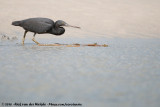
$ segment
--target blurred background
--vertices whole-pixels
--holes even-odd
[[[63,35],[68,36],[74,36],[83,37],[94,36],[117,37],[140,37],[147,38],[154,37],[159,38],[160,30],[159,31],[160,25],[160,8],[159,10],[160,4],[160,0],[140,0],[142,1],[136,0],[132,1],[124,0],[123,1],[117,0],[100,0],[102,1],[94,0],[83,0],[79,1],[69,0],[66,1],[62,0],[45,0],[47,1],[39,0],[33,0],[35,1],[30,0],[26,1],[27,0],[13,0],[15,1],[7,0],[0,0],[1,3],[0,8],[1,8],[0,13],[1,26],[0,27],[0,32],[10,33],[13,34],[18,31],[22,32],[21,28],[18,28],[11,26],[11,22],[16,20],[20,20],[33,17],[44,17],[53,19],[55,21],[59,19],[63,20],[70,24],[76,25],[81,27],[82,29],[81,31],[77,30],[75,31],[67,28],[68,32]],[[95,35],[96,32],[99,35]],[[89,33],[84,36],[87,32]]]

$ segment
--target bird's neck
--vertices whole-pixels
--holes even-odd
[[[64,34],[65,30],[63,27],[53,27],[51,31],[49,32],[52,34],[56,35],[60,35]]]

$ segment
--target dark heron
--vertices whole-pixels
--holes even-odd
[[[77,28],[81,28],[79,27],[70,25],[65,22],[61,20],[59,20],[55,22],[53,20],[46,18],[30,18],[28,19],[23,20],[19,21],[15,21],[11,23],[13,24],[11,25],[23,27],[25,31],[24,34],[22,42],[23,45],[24,43],[25,37],[27,32],[29,31],[34,33],[33,38],[32,40],[36,43],[39,44],[35,39],[35,37],[36,33],[41,34],[47,33],[57,35],[57,36],[60,35],[64,34],[65,30],[63,27],[64,26]]]

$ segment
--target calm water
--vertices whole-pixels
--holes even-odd
[[[42,46],[41,47],[37,46],[30,40],[26,41],[25,46],[21,46],[20,41],[11,42],[7,41],[1,41],[0,44],[0,103],[5,102],[27,102],[25,103],[33,102],[37,102],[68,103],[81,103],[85,107],[154,107],[159,107],[160,103],[160,39],[123,39],[119,38],[107,39],[106,38],[100,39],[94,38],[96,39],[58,39],[53,42],[66,43],[94,43],[95,41],[101,44],[105,43],[109,45],[109,47],[64,47]],[[42,42],[46,43],[50,40],[38,40]]]

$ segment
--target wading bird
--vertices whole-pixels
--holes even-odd
[[[25,37],[28,31],[32,32],[34,33],[33,38],[32,40],[37,44],[38,44],[40,43],[36,41],[35,38],[36,33],[41,34],[47,33],[57,35],[57,36],[60,35],[64,34],[65,30],[63,27],[64,26],[77,28],[81,28],[79,27],[70,25],[65,22],[61,20],[59,20],[55,22],[53,20],[46,18],[31,18],[27,19],[19,21],[14,21],[13,20],[12,25],[17,26],[23,27],[25,31],[24,34],[22,41],[23,46],[24,44]]]

